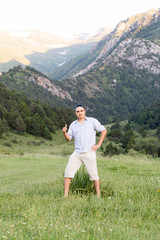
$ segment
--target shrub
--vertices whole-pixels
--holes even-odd
[[[155,144],[147,143],[141,143],[143,144],[139,144],[135,146],[134,147],[135,150],[140,152],[144,154],[148,154],[153,156],[154,157],[159,157],[160,155],[160,146]]]
[[[7,144],[7,142],[2,145],[9,147],[12,147],[11,143],[8,142]]]
[[[4,132],[4,130],[5,130],[1,120],[1,117],[0,120],[0,138]]]
[[[160,126],[157,130],[156,134],[160,141]]]
[[[128,149],[132,148],[134,146],[135,142],[134,138],[135,138],[134,134],[132,130],[128,130],[124,135],[122,138],[122,147]]]
[[[26,126],[21,116],[18,116],[14,121],[12,124],[12,127],[18,132],[25,132],[26,130]]]
[[[131,128],[131,127],[129,123],[127,123],[124,127],[123,129],[125,132],[132,129]]]
[[[118,149],[116,145],[115,147],[112,143],[108,143],[110,144],[106,145],[106,147],[104,151],[103,150],[103,155],[106,156],[106,155],[110,156],[117,155],[119,154],[119,150]]]
[[[120,142],[121,139],[123,135],[121,131],[121,129],[114,128],[113,131],[112,129],[108,135],[109,140],[114,141],[118,142],[116,143]]]
[[[139,128],[138,129],[139,134],[144,138],[145,136],[146,138],[146,132],[144,128],[142,127],[141,127]]]
[[[44,139],[52,140],[52,136],[48,128],[46,126],[43,132],[42,137],[46,138]]]

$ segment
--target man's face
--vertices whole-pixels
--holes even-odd
[[[85,118],[85,114],[86,112],[83,107],[78,107],[75,109],[75,113],[78,119],[84,119]]]

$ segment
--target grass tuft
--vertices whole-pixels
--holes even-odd
[[[73,193],[80,194],[84,195],[82,194],[88,194],[94,191],[94,186],[92,182],[90,181],[89,176],[83,164],[82,166],[78,172],[76,174],[74,178],[71,182],[70,189],[72,192]]]

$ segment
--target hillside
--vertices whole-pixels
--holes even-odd
[[[151,10],[149,12],[135,15],[124,21],[120,22],[114,30],[114,31],[107,35],[99,42],[92,49],[88,55],[86,54],[71,61],[70,64],[63,65],[60,69],[56,71],[54,76],[58,79],[61,79],[60,83],[69,91],[73,99],[77,99],[85,105],[86,105],[90,114],[97,116],[105,123],[113,121],[114,115],[124,120],[132,113],[138,112],[142,108],[159,99],[160,93],[160,80],[159,76],[160,72],[160,48],[159,44],[160,38],[160,10]],[[64,78],[64,74],[68,76],[66,80]]]
[[[73,100],[69,93],[54,83],[49,80],[45,75],[38,71],[33,68],[27,66],[27,67],[23,69],[20,65],[11,69],[6,73],[3,73],[0,77],[0,82],[4,83],[9,89],[17,91],[21,93],[23,92],[29,97],[32,99],[39,100],[43,102],[47,103],[53,106],[61,105],[65,106],[70,105],[73,101]]]
[[[46,32],[29,30],[15,31],[0,31],[0,72],[7,71],[11,68],[18,65],[28,66],[34,67],[45,74],[50,73],[54,69],[65,63],[78,55],[90,50],[95,42],[101,39],[105,34],[110,32],[112,30],[108,28],[102,28],[93,33],[88,33],[78,34],[69,39],[70,38],[63,38]]]
[[[160,53],[160,10],[150,10],[148,12],[136,15],[131,17],[124,21],[121,21],[113,31],[104,37],[103,37],[101,41],[97,42],[93,48],[91,49],[89,54],[81,57],[80,62],[84,62],[80,65],[76,58],[75,60],[75,64],[71,64],[74,62],[73,61],[59,68],[59,73],[57,69],[56,72],[53,71],[52,76],[57,79],[62,79],[62,71],[70,67],[67,65],[72,65],[72,69],[70,66],[71,71],[67,71],[67,77],[75,77],[81,75],[88,72],[93,68],[106,64],[116,66],[121,66],[126,67],[128,62],[136,69],[146,69],[150,72],[155,73],[160,73],[160,67],[159,63]]]
[[[125,70],[121,67],[107,66],[95,69],[84,75],[73,79],[68,79],[64,81],[51,81],[44,75],[32,68],[28,67],[24,69],[20,67],[15,67],[8,72],[0,76],[0,82],[4,83],[11,89],[25,94],[32,99],[36,99],[49,104],[52,106],[61,106],[74,108],[77,103],[83,103],[87,110],[87,115],[89,115],[98,118],[103,123],[114,122],[114,117],[118,117],[121,120],[127,119],[131,114],[139,111],[144,107],[158,100],[160,95],[160,82],[159,75],[148,73],[147,70],[137,70],[130,66]]]
[[[46,104],[36,100],[30,99],[23,93],[18,93],[14,91],[9,91],[4,84],[0,83],[0,137],[6,132],[9,130],[13,130],[17,133],[23,133],[27,132],[27,133],[31,134],[48,139],[52,140],[52,133],[55,133],[56,129],[59,129],[63,127],[65,123],[70,123],[74,120],[75,116],[73,111],[69,109],[64,108],[52,107]]]
[[[160,93],[160,80],[159,75],[157,75],[150,73],[146,70],[137,70],[130,66],[125,69],[121,67],[117,67],[105,65],[101,67],[93,69],[89,72],[83,75],[76,78],[72,79],[63,80],[63,86],[69,92],[73,99],[84,104],[88,110],[88,114],[99,118],[104,123],[113,122],[114,117],[118,117],[120,120],[127,119],[130,114],[140,111],[144,107],[149,105],[159,99]]]

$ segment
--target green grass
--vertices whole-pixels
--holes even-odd
[[[151,240],[159,240],[160,234],[160,159],[138,154],[132,151],[126,156],[121,155],[110,157],[102,157],[99,151],[97,155],[98,166],[101,183],[102,197],[97,199],[94,189],[88,185],[88,191],[79,191],[76,189],[81,188],[85,189],[83,179],[88,183],[85,170],[82,168],[72,182],[69,198],[63,199],[63,175],[68,159],[70,153],[73,149],[73,143],[69,143],[65,142],[62,133],[57,133],[52,142],[44,140],[40,145],[27,145],[27,141],[39,142],[43,140],[30,136],[19,136],[9,133],[9,135],[0,140],[1,153],[0,154],[0,239],[7,239],[12,240],[23,239],[28,240],[32,239],[39,240],[57,239],[58,240],[65,239],[74,240],[81,239],[90,240],[94,239],[115,240],[140,240],[144,239]],[[7,147],[2,144],[7,141],[11,142],[13,147]],[[12,143],[11,140],[16,138],[22,144]],[[19,151],[24,154],[19,155]]]

